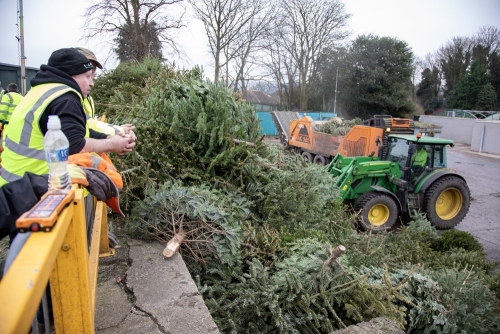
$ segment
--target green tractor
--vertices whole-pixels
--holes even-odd
[[[464,178],[454,170],[447,167],[446,152],[446,145],[453,147],[453,141],[439,138],[408,135],[389,135],[386,140],[387,146],[380,150],[379,158],[375,156],[363,157],[344,157],[337,155],[327,167],[329,171],[336,178],[336,183],[339,188],[342,199],[351,205],[358,214],[359,225],[362,229],[377,232],[390,229],[400,217],[405,221],[417,212],[424,212],[431,223],[438,229],[450,229],[456,226],[467,214],[470,204],[470,191]]]

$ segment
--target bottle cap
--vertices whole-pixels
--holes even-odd
[[[59,117],[56,115],[50,115],[48,118],[47,129],[50,130],[56,130],[61,129],[61,123]]]

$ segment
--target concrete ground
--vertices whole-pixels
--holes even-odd
[[[455,168],[459,174],[463,175],[466,180],[471,192],[472,201],[468,214],[461,223],[459,223],[456,229],[471,233],[483,245],[487,258],[500,263],[500,156],[491,154],[485,154],[471,151],[469,146],[459,144],[452,148],[447,150],[448,167]]]

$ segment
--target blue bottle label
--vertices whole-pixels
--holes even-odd
[[[48,162],[57,162],[66,161],[68,160],[69,150],[70,149],[61,149],[51,152],[46,152],[46,158]]]

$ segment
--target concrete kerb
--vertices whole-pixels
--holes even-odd
[[[146,333],[177,333],[181,334],[208,333],[219,333],[218,329],[213,320],[181,256],[177,254],[166,260],[162,254],[164,246],[156,242],[149,243],[130,239],[120,235],[121,247],[117,249],[115,257],[100,259],[99,275],[96,302],[96,314],[95,321],[96,333],[114,334],[123,333],[139,334]]]
[[[500,155],[487,153],[479,152],[471,150],[471,146],[466,144],[456,143],[455,143],[453,148],[451,149],[454,149],[467,152],[468,153],[479,155],[492,158],[499,159],[500,159]]]
[[[220,333],[213,320],[181,256],[177,253],[167,260],[163,257],[162,252],[165,246],[158,243],[142,243],[130,246],[130,258],[133,264],[127,272],[127,286],[133,293],[135,297],[135,306],[152,317],[156,322],[163,333]]]

